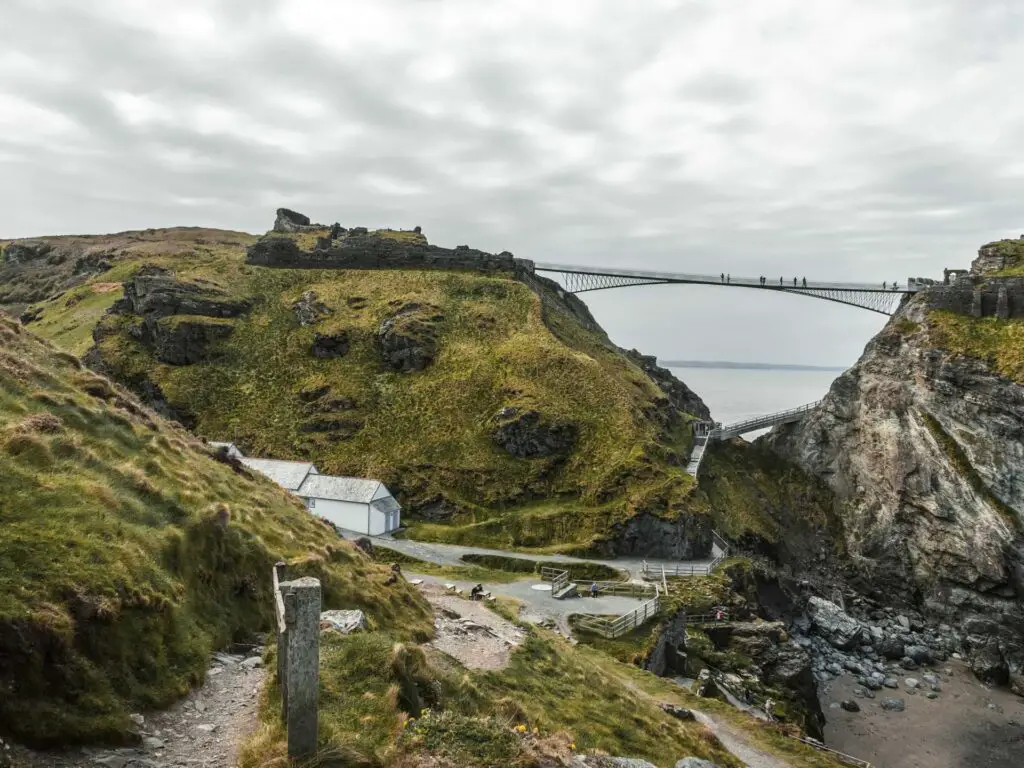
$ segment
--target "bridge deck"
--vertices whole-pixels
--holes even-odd
[[[728,282],[724,282],[721,275],[653,271],[537,262],[533,267],[539,271],[637,280],[639,285],[645,282],[657,282],[726,285],[733,287],[749,287],[790,291],[839,290],[878,293],[894,293],[898,294],[915,293],[924,286],[910,280],[905,285],[894,288],[892,282],[886,281],[886,288],[879,282],[871,283],[816,281],[810,280],[804,285],[802,276],[797,276],[797,284],[793,285],[793,276],[784,277],[781,285],[778,279],[768,275],[763,286],[759,277],[727,276]]]

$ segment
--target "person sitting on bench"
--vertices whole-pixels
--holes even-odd
[[[482,584],[478,584],[473,587],[470,593],[470,600],[479,600],[483,594],[484,590]]]

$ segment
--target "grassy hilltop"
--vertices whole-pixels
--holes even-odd
[[[612,345],[599,327],[551,306],[562,301],[553,290],[527,285],[509,274],[417,269],[361,270],[278,269],[245,264],[245,250],[259,239],[242,233],[180,228],[90,237],[46,238],[9,244],[0,263],[0,304],[21,312],[32,330],[97,367],[208,438],[235,441],[248,455],[312,460],[325,472],[379,477],[401,497],[415,536],[465,543],[567,551],[598,549],[637,514],[710,522],[732,535],[778,533],[779,517],[819,516],[819,500],[805,484],[765,471],[750,451],[726,448],[721,472],[706,472],[700,489],[684,470],[691,442],[688,412],[634,359]],[[123,283],[140,292],[154,281],[172,282],[194,300],[175,315],[146,320],[134,311],[107,312],[124,298]],[[386,231],[369,234],[400,243],[426,243],[419,233]],[[324,230],[287,235],[305,249],[328,232]],[[524,431],[551,450],[520,449]],[[397,349],[388,346],[397,338],[414,349]]]
[[[125,738],[132,725],[128,715],[141,708],[166,705],[203,679],[211,650],[271,626],[270,568],[281,557],[294,563],[293,572],[319,576],[324,584],[326,605],[363,608],[375,626],[400,638],[423,639],[432,629],[426,606],[407,584],[384,586],[387,570],[339,539],[273,483],[216,461],[202,444],[184,430],[161,419],[125,391],[82,367],[78,359],[33,337],[9,316],[0,313],[0,572],[0,731],[30,743],[66,743],[81,740]]]

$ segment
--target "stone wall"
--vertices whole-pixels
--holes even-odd
[[[951,284],[931,286],[921,292],[930,308],[944,310],[976,317],[998,317],[1003,319],[1024,317],[1024,277],[986,278],[975,275],[964,275]]]
[[[515,258],[511,253],[492,254],[462,246],[452,249],[416,242],[406,242],[374,233],[347,234],[343,238],[323,238],[314,249],[304,250],[291,238],[268,235],[248,248],[246,262],[254,265],[283,268],[330,269],[460,269],[488,272],[533,272],[533,261]]]

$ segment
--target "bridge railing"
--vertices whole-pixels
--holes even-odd
[[[820,405],[820,400],[802,406],[729,424],[716,426],[711,433],[712,438],[719,439],[735,436],[797,419]]]
[[[535,271],[628,278],[643,280],[667,282],[683,282],[739,286],[762,287],[768,289],[793,291],[812,290],[851,290],[882,293],[900,293],[917,292],[922,284],[915,280],[908,280],[907,284],[901,287],[898,282],[875,282],[871,283],[830,281],[804,281],[799,277],[794,284],[793,277],[777,279],[766,277],[763,283],[761,277],[684,273],[587,266],[537,262],[535,266]]]

